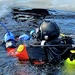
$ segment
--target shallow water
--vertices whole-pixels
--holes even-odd
[[[19,64],[18,60],[16,59],[18,58],[13,58],[7,55],[6,51],[1,45],[0,48],[0,75],[74,75],[75,71],[75,68],[71,68],[73,69],[69,68],[68,70],[68,66],[65,65],[67,64],[64,64],[62,65],[63,62],[61,62],[55,66],[51,64],[52,65],[48,65],[38,66],[39,67],[29,64],[30,63],[23,64]],[[34,28],[38,26],[36,25],[35,27],[35,24],[29,23],[31,24],[30,26],[24,22],[20,22],[18,23],[13,19],[11,18],[13,17],[12,14],[13,13],[8,13],[10,14],[0,19],[0,21],[4,23],[11,32],[15,32],[19,31],[27,33],[28,31],[29,29],[29,31]],[[74,34],[75,30],[75,19],[73,18],[47,18],[49,19],[56,22],[59,26],[61,30],[61,33],[66,33],[64,34],[71,35],[74,39],[75,37],[75,32]],[[6,32],[6,31],[1,25],[0,28],[0,39],[3,40],[3,36]],[[58,14],[63,12],[63,11],[59,12],[59,13],[57,11],[57,16]],[[68,13],[68,12],[64,12],[66,15],[66,13],[69,14],[69,13],[73,14],[71,12]],[[52,11],[51,13],[53,13]],[[73,15],[74,14],[75,14],[74,12]],[[74,40],[75,42],[75,39]]]

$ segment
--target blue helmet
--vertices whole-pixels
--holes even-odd
[[[10,33],[6,33],[4,36],[4,41],[7,42],[9,40],[15,40],[15,38],[13,34],[14,33],[8,32]]]

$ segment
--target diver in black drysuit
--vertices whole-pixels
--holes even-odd
[[[72,38],[67,36],[62,36],[64,37],[60,36],[60,30],[58,26],[55,22],[48,21],[44,21],[40,26],[41,27],[37,28],[36,29],[31,31],[30,34],[30,40],[25,41],[22,39],[20,40],[23,40],[26,45],[27,43],[27,51],[29,56],[31,60],[35,60],[48,62],[54,59],[54,60],[57,59],[55,60],[59,59],[58,60],[62,57],[66,59],[68,55],[70,47],[68,48],[69,47],[64,45],[69,44],[73,45],[71,44],[73,44]],[[59,45],[57,46],[47,46],[48,45]],[[46,46],[45,48],[44,45],[46,45]],[[58,46],[61,45],[63,46]]]
[[[31,33],[32,31],[29,33],[33,36],[37,38],[35,39],[39,40],[37,41],[40,42],[41,47],[44,52],[42,53],[44,53],[46,62],[48,62],[54,59],[55,59],[55,62],[58,58],[58,60],[62,58],[67,59],[65,58],[69,57],[70,51],[71,48],[72,50],[72,46],[73,42],[72,38],[66,35],[62,36],[62,34],[60,34],[60,30],[58,26],[55,22],[48,21],[44,21],[40,26],[38,29],[37,27],[35,31],[37,31],[35,33]],[[59,45],[57,46],[47,46],[49,45]],[[47,45],[45,48],[44,45]],[[66,45],[69,44],[69,46]]]
[[[32,30],[30,33],[30,36],[26,34],[19,36],[19,42],[18,40],[17,45],[21,44],[25,44],[27,49],[28,55],[30,59],[30,61],[35,61],[33,60],[38,61],[42,61],[49,62],[54,59],[55,60],[56,58],[56,60],[62,57],[65,58],[67,58],[70,48],[70,47],[64,45],[68,44],[72,45],[73,43],[72,38],[67,36],[62,36],[64,37],[60,36],[60,30],[58,26],[55,22],[48,21],[44,21],[40,26],[41,27],[34,29],[36,30]],[[7,40],[4,41],[6,42],[10,39],[13,39],[11,37]],[[6,46],[7,46],[8,43],[6,43]],[[12,46],[14,46],[13,43]]]

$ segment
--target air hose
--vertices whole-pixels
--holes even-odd
[[[2,25],[5,29],[10,36],[10,33],[6,26],[1,22],[0,21],[0,25]]]
[[[11,39],[11,40],[15,40],[14,35],[13,33],[9,32],[9,31],[5,25],[1,22],[0,21],[0,25],[2,25],[5,29],[7,33],[4,35],[4,42],[6,42]]]

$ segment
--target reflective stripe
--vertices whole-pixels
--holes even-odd
[[[70,50],[71,53],[75,53],[75,50]]]
[[[65,35],[66,34],[61,34],[59,35],[64,37]]]
[[[24,49],[24,45],[19,45],[18,49],[17,50],[18,52],[22,52]]]

